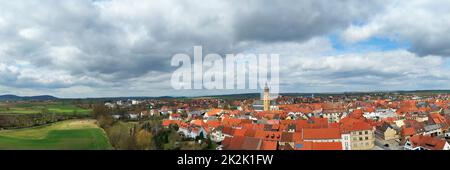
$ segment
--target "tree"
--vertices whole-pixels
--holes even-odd
[[[195,138],[196,141],[201,140],[202,140],[206,137],[205,136],[202,130],[199,135]]]
[[[142,150],[149,150],[154,149],[154,144],[152,138],[153,138],[151,133],[146,130],[140,130],[140,131],[136,133],[135,137],[136,139],[136,143],[137,149]]]
[[[94,106],[93,113],[94,118],[96,118],[98,122],[100,127],[105,128],[103,129],[110,127],[113,123],[114,122],[112,117],[108,110],[104,105],[98,104]]]
[[[203,149],[208,150],[217,150],[215,149],[219,146],[217,144],[210,139],[207,139],[206,142],[207,146]]]
[[[169,127],[169,129],[176,131],[180,130],[179,129],[179,128],[178,124],[170,124]]]
[[[182,138],[181,137],[176,131],[171,130],[167,137],[167,143],[162,146],[164,146],[164,150],[175,150],[179,149],[179,144]]]

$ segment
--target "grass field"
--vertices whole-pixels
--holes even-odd
[[[57,102],[48,103],[40,102],[31,102],[27,103],[19,103],[15,104],[7,103],[0,103],[0,114],[33,114],[46,112],[50,113],[63,114],[68,114],[87,115],[91,113],[93,111],[90,109],[85,109],[78,107],[75,105],[69,103]]]
[[[6,130],[0,131],[0,149],[29,150],[98,150],[111,149],[111,147],[104,131],[95,124],[95,120],[69,120],[48,125],[37,127],[13,130]]]

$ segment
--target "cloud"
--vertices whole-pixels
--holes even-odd
[[[364,24],[355,24],[347,28],[347,29],[343,34],[344,39],[350,42],[356,42],[376,37],[383,37],[401,42],[406,42],[410,44],[410,50],[422,56],[431,55],[435,55],[450,56],[450,49],[448,45],[450,42],[450,36],[445,36],[450,30],[450,15],[448,12],[450,8],[448,1],[443,0],[427,1],[417,0],[415,1],[392,1],[386,5],[385,9],[375,15]]]
[[[444,35],[449,31],[446,4],[440,1],[425,2],[421,1],[405,2],[378,1],[366,2],[352,0],[333,2],[323,0],[299,1],[282,0],[270,1],[219,1],[214,0],[206,2],[198,0],[188,2],[176,0],[159,1],[85,0],[53,0],[31,1],[0,1],[0,88],[17,92],[35,94],[40,92],[67,96],[170,95],[176,93],[168,87],[170,75],[176,68],[170,66],[171,57],[178,52],[192,54],[194,45],[203,45],[203,54],[212,53],[222,54],[243,52],[266,53],[277,53],[281,55],[283,84],[290,85],[287,89],[295,89],[297,85],[316,84],[317,90],[327,90],[326,87],[348,87],[352,89],[369,86],[379,81],[393,84],[412,80],[403,77],[419,77],[425,79],[445,81],[448,76],[445,72],[441,57],[449,54],[447,45],[450,41]],[[411,44],[411,52],[401,49],[385,52],[381,51],[354,53],[345,53],[339,56],[339,51],[328,38],[336,33],[349,42],[354,43],[380,36]],[[414,67],[410,64],[423,64],[432,68]],[[385,61],[392,63],[390,67],[386,67]]]
[[[354,53],[330,56],[312,57],[305,56],[295,57],[298,60],[292,60],[291,67],[285,69],[284,78],[285,82],[289,82],[287,89],[291,87],[296,87],[300,90],[308,91],[308,90],[337,92],[350,91],[358,91],[363,90],[367,91],[382,90],[431,89],[437,88],[446,89],[450,80],[450,70],[444,63],[445,59],[439,56],[428,56],[422,57],[405,50],[391,50],[393,51]],[[306,89],[300,89],[302,87]]]
[[[236,36],[241,40],[250,40],[267,41],[271,42],[276,41],[300,41],[307,40],[316,36],[327,34],[345,28],[353,22],[363,21],[370,16],[376,11],[384,7],[381,5],[384,1],[373,1],[369,2],[355,1],[352,0],[343,2],[317,1],[293,1],[279,0],[257,1],[249,1],[235,6],[236,10],[235,19],[233,23],[236,31]]]

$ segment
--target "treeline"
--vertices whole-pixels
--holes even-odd
[[[172,125],[168,128],[163,128],[162,123],[162,117],[154,117],[149,119],[136,122],[114,121],[111,116],[110,110],[102,105],[98,105],[94,107],[94,116],[98,121],[99,126],[105,130],[111,144],[115,149],[124,150],[198,150],[215,149],[217,145],[208,139],[184,139],[178,132],[178,128],[176,125]]]
[[[0,128],[5,129],[20,128],[24,128],[36,126],[43,125],[63,120],[80,118],[84,118],[89,117],[89,115],[75,114],[77,113],[71,114],[66,114],[44,113],[38,113],[36,114],[1,114],[0,117]]]

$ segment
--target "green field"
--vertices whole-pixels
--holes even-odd
[[[46,113],[67,114],[88,115],[93,111],[90,109],[86,109],[78,107],[75,105],[69,103],[57,102],[46,103],[44,102],[31,102],[27,103],[12,103],[14,104],[6,103],[0,103],[0,114],[34,114],[48,112]]]
[[[104,131],[95,124],[95,120],[70,120],[39,127],[11,130],[6,130],[0,131],[0,149],[27,150],[100,150],[111,149],[111,147]]]

